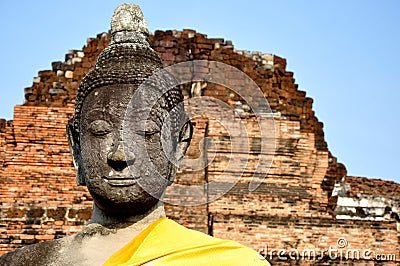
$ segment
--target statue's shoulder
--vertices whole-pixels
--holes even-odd
[[[112,230],[97,224],[90,224],[77,233],[73,235],[58,239],[31,245],[8,252],[0,257],[0,266],[49,266],[92,265],[88,259],[87,254],[82,255],[83,245],[90,240],[99,239],[95,237],[106,236],[111,234],[116,230],[112,229]],[[89,259],[93,259],[91,256]]]
[[[19,265],[29,266],[54,265],[58,265],[53,263],[52,263],[57,256],[58,252],[63,246],[64,239],[58,239],[56,240],[48,241],[27,246],[6,253],[0,257],[0,266],[10,266]]]

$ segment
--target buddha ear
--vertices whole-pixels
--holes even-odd
[[[182,160],[189,146],[193,133],[193,126],[190,120],[188,118],[182,127],[181,126],[181,131],[179,132],[179,136],[177,146],[176,153],[176,161],[179,162]]]
[[[175,163],[172,163],[171,165],[169,177],[170,184],[172,184],[175,178],[179,163],[180,163],[183,158],[192,138],[193,131],[193,127],[191,122],[188,118],[182,127],[181,126],[181,130],[179,133],[178,139],[175,151]]]
[[[72,155],[73,159],[73,163],[76,171],[76,175],[77,185],[79,186],[81,185],[86,186],[85,180],[85,176],[82,165],[82,160],[79,142],[79,134],[74,127],[71,119],[68,123],[66,127],[66,132],[68,140],[70,151]]]

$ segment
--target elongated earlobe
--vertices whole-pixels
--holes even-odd
[[[177,165],[176,166],[173,162],[171,165],[169,178],[170,178],[171,185],[172,183],[175,178],[179,163],[181,162],[190,144],[191,139],[193,134],[193,128],[192,124],[190,120],[187,120],[184,125],[183,125],[179,134],[178,142],[176,147],[175,154],[175,161]]]
[[[193,132],[193,128],[192,124],[190,120],[187,120],[182,127],[181,132],[180,130],[179,137],[177,147],[178,156],[176,157],[178,162],[180,162],[183,158],[190,144],[190,142],[192,138]]]
[[[81,186],[86,186],[85,177],[84,171],[83,171],[81,154],[80,149],[78,132],[75,129],[73,125],[72,120],[70,120],[66,127],[66,132],[68,140],[70,151],[72,155],[73,159],[74,166],[76,171],[76,178],[77,184],[78,186],[83,185]]]

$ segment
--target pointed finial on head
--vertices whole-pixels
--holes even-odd
[[[121,31],[132,31],[144,34],[148,36],[149,32],[148,27],[141,9],[138,5],[125,3],[119,5],[114,12],[111,22],[111,34]]]

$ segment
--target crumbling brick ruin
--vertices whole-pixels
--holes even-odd
[[[151,43],[166,65],[193,60],[206,60],[222,62],[237,68],[245,73],[256,82],[268,100],[274,114],[276,133],[276,151],[271,168],[257,190],[249,193],[248,182],[254,168],[254,163],[249,163],[240,180],[227,194],[210,203],[192,207],[166,205],[168,216],[186,226],[218,237],[236,240],[257,250],[262,250],[268,258],[272,249],[298,250],[313,249],[320,251],[330,246],[338,248],[337,242],[341,237],[348,241],[346,249],[370,250],[378,254],[386,254],[385,266],[400,263],[400,220],[399,216],[400,194],[400,185],[393,182],[347,176],[346,169],[330,152],[324,139],[323,126],[316,117],[312,108],[313,100],[295,84],[294,73],[286,70],[286,60],[275,55],[235,50],[231,41],[211,38],[191,30],[177,31],[156,31],[151,37]],[[76,186],[73,166],[65,133],[66,122],[72,116],[75,94],[82,78],[95,64],[98,55],[109,43],[109,35],[105,33],[89,39],[81,51],[72,50],[67,54],[64,62],[52,62],[52,70],[40,71],[32,86],[25,89],[25,104],[15,107],[13,121],[0,120],[0,194],[1,202],[0,225],[0,254],[22,246],[65,236],[76,232],[90,219],[92,204],[91,198],[85,187]],[[195,172],[179,171],[176,182],[183,184],[202,184],[217,179],[226,166],[229,149],[229,139],[220,124],[205,117],[194,118],[195,134],[187,156],[207,160],[203,152],[215,152],[215,160],[207,167]],[[246,112],[246,103],[222,85],[193,83],[183,88],[186,98],[202,95],[214,97],[228,103],[239,115]],[[256,161],[262,155],[257,147],[258,134],[253,134],[250,141],[251,147],[250,162]],[[354,265],[373,265],[373,260],[363,259],[345,262]],[[205,147],[204,137],[216,142],[215,150]],[[246,120],[246,127],[251,128],[256,121],[250,115]],[[286,264],[275,255],[272,259],[273,264]],[[316,261],[303,259],[298,264],[312,264]],[[180,192],[172,191],[168,196],[173,199]],[[396,255],[396,262],[390,262],[390,254]],[[202,106],[189,106],[186,108],[197,108]],[[229,179],[221,182],[225,183],[229,185]]]

